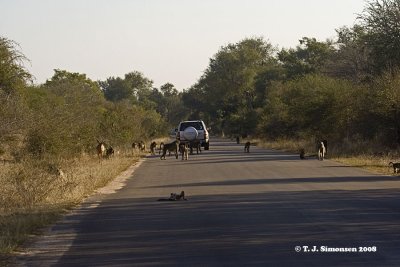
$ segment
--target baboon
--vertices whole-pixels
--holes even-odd
[[[165,144],[164,143],[163,149],[163,153],[160,158],[165,160],[166,153],[167,151],[174,152],[175,154],[176,159],[178,159],[178,151],[179,141],[177,140],[171,143]]]
[[[106,157],[109,158],[114,155],[114,150],[112,146],[109,146],[106,150]]]
[[[305,152],[304,148],[301,148],[300,151],[300,159],[305,159]]]
[[[181,193],[179,195],[174,193],[171,193],[171,197],[174,197],[176,201],[177,200],[188,200],[185,198],[185,194],[184,191],[181,191]]]
[[[244,148],[244,152],[245,152],[249,153],[250,149],[251,142],[250,144],[250,142],[246,142]]]
[[[400,170],[400,163],[397,163],[389,162],[388,166],[390,167],[391,165],[393,168],[394,173],[398,173]]]
[[[190,145],[190,153],[192,156],[193,152],[193,148],[196,148],[196,152],[198,155],[200,151],[201,154],[201,146],[200,142],[196,141],[198,142],[190,142],[189,147]]]
[[[66,178],[65,177],[65,175],[61,168],[56,165],[52,164],[49,164],[48,169],[49,173],[54,175],[62,179]]]
[[[172,201],[187,200],[185,197],[185,195],[184,191],[180,191],[182,192],[179,194],[175,193],[171,193],[169,198],[166,198],[158,199],[158,201]]]
[[[139,145],[135,142],[133,142],[132,145],[132,149],[136,149],[138,146]]]
[[[157,145],[157,144],[154,140],[150,145],[150,151],[152,155],[155,155],[155,149]]]
[[[159,156],[161,152],[162,151],[164,146],[164,142],[161,142],[159,146]]]
[[[96,148],[98,157],[99,159],[99,161],[104,157],[105,153],[106,147],[104,142],[100,142],[98,139],[97,142],[98,144]]]
[[[326,150],[325,146],[323,142],[320,142],[318,146],[318,160],[324,160],[325,156]]]
[[[179,146],[179,150],[182,155],[182,160],[188,160],[188,153],[189,155],[188,149],[189,151],[188,144],[186,143],[180,143]]]
[[[138,147],[140,151],[144,152],[146,150],[146,146],[144,142],[142,141],[141,140],[138,144]]]
[[[324,143],[325,149],[325,157],[328,152],[328,147],[327,140],[323,140],[322,142]]]

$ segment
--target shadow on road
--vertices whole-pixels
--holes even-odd
[[[280,178],[276,179],[272,178],[258,179],[260,178],[254,179],[249,178],[247,179],[237,180],[217,181],[207,182],[189,183],[171,184],[156,186],[151,186],[146,188],[175,188],[179,187],[202,186],[229,186],[233,185],[237,186],[244,185],[251,185],[274,184],[281,184],[304,183],[333,183],[358,182],[363,183],[374,182],[399,181],[399,177],[385,176],[353,176],[351,177],[318,177],[296,178]]]
[[[399,190],[370,190],[368,191],[350,191],[278,192],[247,195],[229,195],[196,196],[191,198],[188,191],[188,201],[172,202],[157,202],[155,198],[106,200],[99,208],[84,210],[85,217],[71,218],[73,225],[60,225],[55,231],[60,232],[58,238],[69,237],[63,230],[72,228],[76,234],[71,247],[54,266],[399,266],[400,233]],[[323,246],[348,248],[377,247],[377,252],[361,253],[315,253],[295,252],[295,246]],[[31,259],[27,266],[40,266],[35,264],[39,262],[45,266],[47,253]]]

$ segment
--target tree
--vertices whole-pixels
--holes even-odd
[[[83,74],[73,73],[63,70],[55,70],[54,76],[43,85],[28,91],[28,103],[31,111],[32,121],[27,138],[27,147],[28,151],[37,156],[42,156],[46,154],[58,155],[69,157],[90,149],[96,138],[100,138],[101,134],[100,125],[100,120],[104,111],[104,97],[97,83],[89,79]]]
[[[372,61],[373,68],[375,73],[379,74],[387,70],[394,70],[400,66],[400,0],[375,0],[368,3],[363,13],[359,17],[361,24],[364,28],[366,33],[365,39],[366,43],[370,50],[370,54]]]
[[[276,60],[273,55],[275,51],[272,45],[260,38],[249,38],[241,41],[235,44],[229,44],[221,48],[214,57],[210,59],[209,65],[195,87],[193,87],[187,92],[195,91],[202,96],[202,105],[204,116],[212,118],[210,125],[216,131],[239,134],[239,131],[244,133],[253,130],[252,126],[248,126],[246,122],[249,114],[253,112],[256,94],[254,85],[259,72],[267,66],[276,65]],[[232,124],[228,124],[234,118],[235,122],[234,129]],[[199,114],[200,110],[192,112]]]
[[[371,101],[370,108],[377,117],[377,119],[374,123],[379,130],[380,136],[386,144],[391,145],[395,144],[400,145],[400,69],[395,71],[388,71],[384,73],[378,78],[374,82],[372,86],[373,88],[373,97],[374,101]]]
[[[283,49],[278,53],[278,57],[283,66],[286,70],[287,76],[289,79],[308,74],[313,73],[321,73],[324,69],[334,50],[331,41],[324,42],[320,42],[313,38],[304,37],[298,42],[301,44],[294,49]]]
[[[131,103],[138,104],[144,106],[151,106],[153,103],[148,103],[150,94],[151,94],[153,81],[147,78],[141,73],[137,71],[126,73],[124,79],[117,77],[118,78],[112,77],[109,78],[105,81],[100,81],[99,84],[102,89],[107,100],[115,102],[127,99],[133,102]]]
[[[162,96],[159,103],[159,107],[160,113],[165,119],[167,123],[171,126],[176,127],[180,121],[185,119],[187,114],[187,110],[182,102],[182,94],[178,92],[174,85],[170,83],[166,83],[161,86],[160,89]]]
[[[19,49],[18,44],[1,36],[0,39],[0,126],[0,143],[7,137],[21,135],[26,131],[25,123],[30,119],[26,116],[29,112],[26,105],[24,95],[26,90],[26,86],[31,82],[32,76],[25,68],[24,63],[29,60],[25,56]]]
[[[309,75],[286,82],[274,82],[268,92],[267,99],[258,128],[260,135],[268,136],[274,138],[282,137],[295,138],[303,138],[312,137],[319,138],[323,136],[332,140],[338,140],[351,136],[354,132],[353,124],[355,126],[357,118],[358,100],[355,88],[351,82],[335,79],[322,75]]]
[[[329,67],[328,74],[334,77],[349,79],[355,82],[364,82],[370,80],[372,75],[370,60],[370,50],[366,43],[366,33],[364,27],[356,24],[352,28],[346,27],[342,27],[336,30],[338,37],[336,43],[337,49]]]
[[[115,102],[116,102],[133,97],[133,92],[126,81],[123,79],[119,77],[115,78],[116,77],[110,77],[105,81],[99,81],[99,84],[104,93],[105,98],[110,101]]]
[[[9,95],[14,92],[19,88],[24,87],[27,83],[31,81],[32,77],[30,73],[26,69],[23,62],[29,61],[22,52],[18,50],[18,44],[13,41],[7,39],[3,37],[0,37],[0,90]]]

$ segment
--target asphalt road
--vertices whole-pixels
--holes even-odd
[[[297,155],[252,147],[249,154],[243,152],[243,147],[229,141],[212,140],[210,151],[205,151],[200,155],[190,155],[188,161],[177,160],[172,156],[163,161],[156,157],[149,157],[132,173],[127,173],[126,185],[115,193],[93,196],[78,210],[69,215],[29,248],[27,253],[19,257],[17,265],[22,266],[400,266],[400,177],[378,176],[357,168],[348,167],[329,160],[321,161],[314,159],[300,160]],[[171,192],[183,191],[187,194],[188,201],[156,201],[160,198],[168,198]],[[357,252],[323,252],[323,246],[335,249],[353,249]],[[296,252],[296,246],[300,246],[300,252]]]

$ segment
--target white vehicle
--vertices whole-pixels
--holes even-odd
[[[204,122],[202,120],[198,120],[196,121],[185,121],[181,122],[176,130],[176,139],[180,141],[181,142],[200,142],[201,146],[203,146],[205,150],[209,150],[209,134]]]

